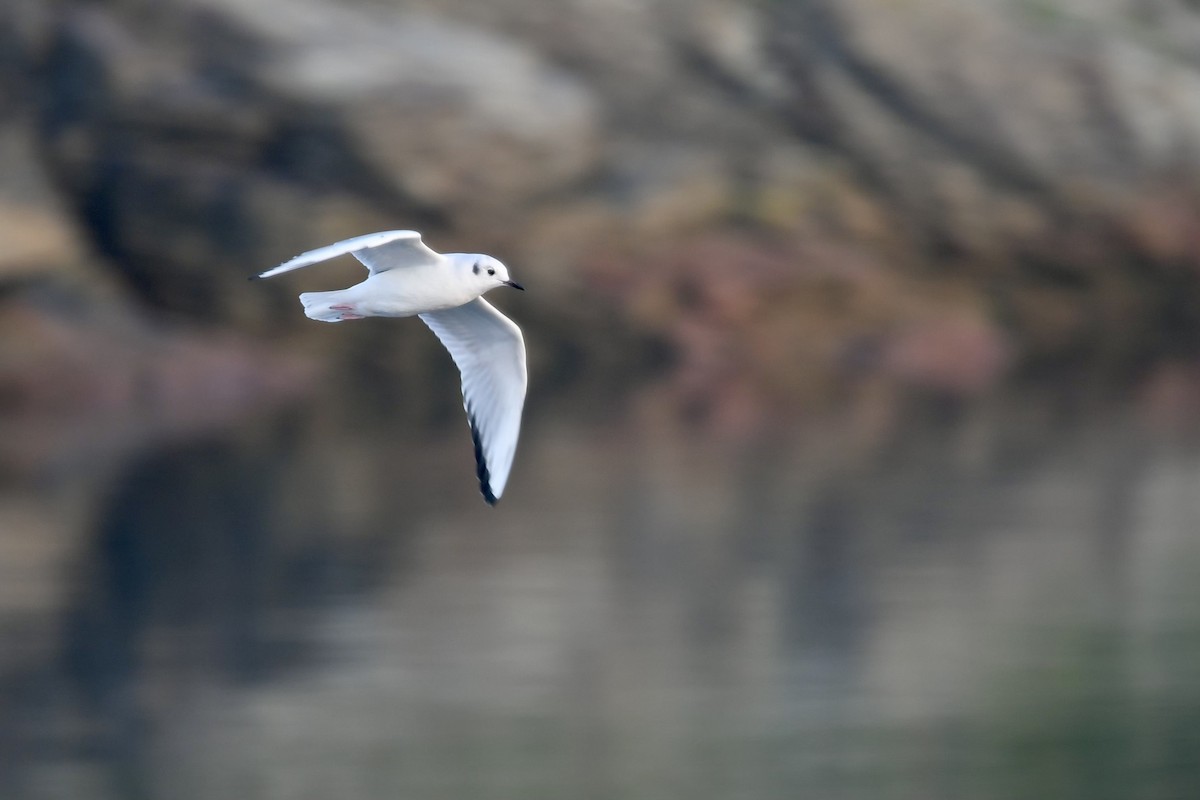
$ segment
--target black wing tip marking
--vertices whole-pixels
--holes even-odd
[[[247,280],[249,281],[253,281],[262,279],[262,278],[261,274],[256,274],[248,276]]]
[[[469,419],[477,466],[477,476],[479,480],[481,492],[486,502],[491,506],[495,506],[498,501],[490,486],[490,475],[484,455],[481,437],[473,416]]]

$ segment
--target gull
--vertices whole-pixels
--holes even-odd
[[[306,252],[250,278],[263,279],[345,255],[352,255],[368,269],[367,279],[343,290],[300,293],[305,315],[317,321],[336,322],[373,317],[419,316],[445,346],[460,371],[463,399],[472,435],[481,492],[488,505],[495,505],[505,489],[516,449],[527,383],[526,356],[521,329],[482,298],[483,293],[502,285],[523,291],[523,287],[510,279],[506,265],[489,255],[460,253],[439,254],[425,245],[417,231],[399,230],[362,235]]]

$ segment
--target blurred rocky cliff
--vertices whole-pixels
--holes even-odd
[[[1151,352],[1192,353],[1200,332],[1200,7],[1186,0],[774,0],[632,0],[628,2],[399,0],[9,0],[0,9],[0,323],[0,400],[21,403],[61,394],[61,378],[117,381],[116,398],[159,383],[164,365],[201,379],[168,381],[176,394],[198,393],[234,359],[232,384],[254,393],[264,341],[305,353],[337,353],[384,378],[444,367],[431,337],[399,337],[387,325],[317,326],[302,318],[294,294],[359,278],[354,264],[248,286],[245,277],[311,246],[371,230],[416,227],[436,250],[477,249],[503,258],[531,291],[506,303],[527,329],[535,372],[561,376],[671,357],[685,388],[751,383],[758,394],[786,404],[874,374],[955,393],[977,391],[1018,365],[1089,357],[1124,366]]]

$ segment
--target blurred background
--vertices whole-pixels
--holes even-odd
[[[0,5],[0,798],[493,798],[1185,798],[1200,784],[1200,5],[1190,0],[411,0],[1,0]],[[245,278],[315,245],[392,228],[417,228],[434,249],[495,254],[530,291],[493,298],[525,330],[532,376],[522,439],[505,499],[492,510],[479,497],[453,363],[415,319],[319,325],[304,318],[295,295],[362,279],[352,259],[250,285]]]

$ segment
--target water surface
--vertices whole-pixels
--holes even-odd
[[[506,498],[492,510],[474,487],[469,438],[461,419],[386,415],[386,403],[344,404],[332,398],[248,420],[228,430],[164,443],[95,448],[8,472],[0,496],[0,797],[10,798],[608,797],[631,798],[1187,798],[1200,783],[1200,499],[1200,442],[1186,426],[1163,429],[1135,407],[1024,391],[977,402],[860,407],[789,422],[724,425],[680,414],[670,390],[652,388],[601,401],[535,401]]]

